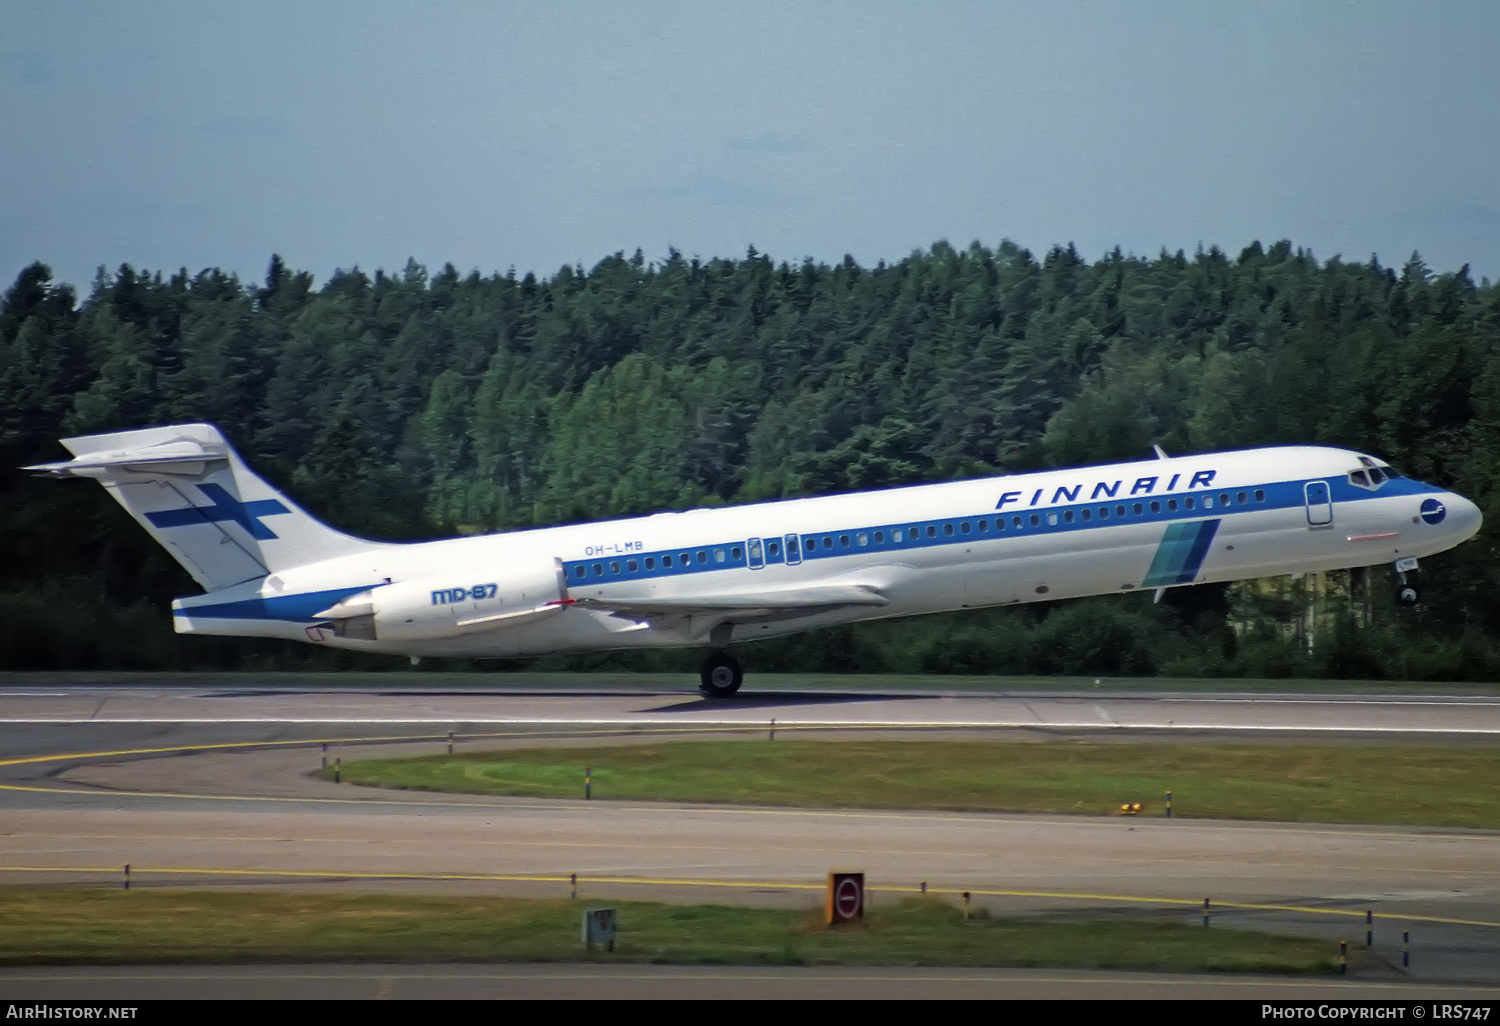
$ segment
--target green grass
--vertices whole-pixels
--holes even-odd
[[[528,748],[416,758],[351,761],[342,766],[343,781],[390,788],[581,799],[584,767],[593,768],[593,798],[712,802],[801,807],[913,808],[1021,812],[1108,814],[1125,802],[1142,802],[1144,815],[1162,815],[1164,791],[1173,792],[1173,816],[1282,821],[1423,825],[1500,829],[1500,747],[1482,749],[1441,746],[1325,744],[1214,744],[896,740],[723,740],[615,746]]]
[[[870,908],[866,924],[830,930],[813,911],[706,905],[394,895],[338,895],[318,893],[0,888],[0,964],[244,962],[293,961],[598,961],[694,964],[843,964],[1090,967],[1170,971],[1238,971],[1262,973],[1330,973],[1334,968],[1336,950],[1331,942],[1138,918],[1079,921],[964,920],[956,907],[936,899],[910,899]],[[616,951],[585,956],[580,939],[580,911],[603,903],[620,909]]]

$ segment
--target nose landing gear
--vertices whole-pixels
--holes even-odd
[[[1420,601],[1420,592],[1414,580],[1414,572],[1418,563],[1415,558],[1408,558],[1398,561],[1395,565],[1397,584],[1395,597],[1398,604],[1405,606],[1414,606]]]
[[[726,651],[714,651],[706,658],[700,668],[700,690],[706,697],[719,698],[729,697],[738,691],[743,681],[743,671],[737,660]]]

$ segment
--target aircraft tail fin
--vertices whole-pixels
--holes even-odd
[[[46,476],[95,478],[206,590],[217,590],[297,566],[384,547],[382,543],[355,538],[323,525],[251,471],[213,424],[176,425],[63,439],[62,444],[75,455],[72,460],[24,468]]]

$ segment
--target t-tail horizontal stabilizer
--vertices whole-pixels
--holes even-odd
[[[201,422],[65,439],[61,442],[75,457],[71,460],[26,467],[30,471],[52,477],[82,477],[96,480],[207,590],[212,591],[262,577],[270,573],[384,546],[353,537],[324,526],[249,470],[216,427]]]

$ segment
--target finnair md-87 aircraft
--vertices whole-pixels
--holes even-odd
[[[743,671],[726,646],[839,623],[1001,605],[1169,587],[1393,563],[1406,604],[1418,598],[1406,575],[1420,558],[1456,546],[1480,530],[1479,508],[1457,494],[1402,476],[1378,458],[1330,447],[1281,447],[1187,456],[1087,467],[406,544],[374,542],[343,534],[320,523],[249,470],[215,426],[188,424],[64,439],[73,460],[25,468],[48,475],[95,478],[207,591],[173,602],[177,632],[289,639],[340,648],[411,656],[512,657],[637,647],[707,646],[701,689],[711,696],[728,696],[740,688]]]

